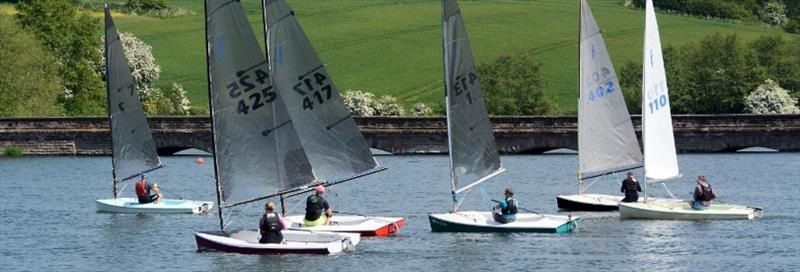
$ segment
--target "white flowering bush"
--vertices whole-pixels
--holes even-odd
[[[405,114],[404,110],[395,97],[386,95],[382,97],[376,101],[375,106],[375,115],[382,116],[401,116]]]
[[[413,105],[413,109],[411,113],[412,116],[428,116],[432,114],[433,113],[433,109],[423,103],[417,103]]]
[[[781,27],[785,25],[788,21],[788,18],[786,14],[786,9],[784,4],[775,0],[765,3],[762,13],[762,20],[774,26]]]
[[[355,90],[349,90],[344,93],[343,98],[343,102],[348,110],[355,116],[371,116],[375,115],[375,110],[373,106],[375,95],[366,91]]]
[[[187,97],[183,86],[177,83],[173,82],[170,89],[163,92],[165,98],[171,102],[171,111],[173,114],[184,115],[190,114],[191,104]]]
[[[154,87],[155,84],[160,77],[160,68],[156,63],[152,53],[152,47],[136,37],[132,34],[123,32],[119,34],[121,39],[124,53],[130,67],[141,100],[144,102],[150,101],[153,97],[157,95],[158,89]],[[100,50],[105,59],[104,49],[102,45]],[[105,74],[105,67],[102,67],[103,74]],[[106,63],[104,58],[103,63]]]
[[[772,114],[777,113],[781,114],[800,113],[800,110],[797,106],[797,100],[791,97],[787,90],[781,87],[771,79],[767,79],[764,83],[758,86],[756,90],[749,94],[745,99],[746,111],[757,114]]]

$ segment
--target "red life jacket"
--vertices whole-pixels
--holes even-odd
[[[147,182],[145,181],[137,181],[135,185],[135,187],[136,195],[141,198],[146,197],[150,196],[149,195],[147,188]]]

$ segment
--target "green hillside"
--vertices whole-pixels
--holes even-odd
[[[440,4],[434,0],[288,0],[333,77],[340,90],[363,89],[379,95],[389,94],[397,96],[405,106],[418,102],[437,103],[441,100],[442,88]],[[501,54],[528,54],[543,64],[544,77],[550,83],[546,91],[555,98],[562,113],[575,112],[576,106],[578,0],[483,0],[479,1],[464,1],[460,3],[477,63],[492,61]],[[152,45],[154,54],[162,69],[161,86],[174,81],[184,84],[194,105],[207,106],[207,100],[203,13],[202,0],[175,0],[167,1],[169,6],[192,10],[196,15],[176,18],[160,19],[137,16],[124,16],[115,18],[118,30],[132,33]],[[640,62],[643,36],[644,11],[623,7],[620,0],[589,0],[595,16],[602,29],[613,60],[618,69],[628,60]],[[716,32],[735,33],[748,40],[767,33],[784,33],[777,29],[751,24],[714,21],[675,15],[658,14],[663,43],[677,45],[698,40],[705,35]],[[260,39],[262,34],[260,0],[241,0]]]

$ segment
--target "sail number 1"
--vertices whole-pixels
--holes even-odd
[[[293,90],[304,98],[302,102],[304,110],[313,110],[315,104],[322,104],[331,99],[332,97],[333,87],[327,80],[328,78],[322,72],[316,71],[314,72],[299,78],[300,82],[299,82],[293,86]]]
[[[473,99],[470,91],[467,91],[477,83],[478,77],[474,72],[475,71],[470,71],[466,76],[462,75],[457,76],[453,84],[452,88],[456,96],[460,96],[464,94],[467,100],[468,104],[473,104]]]
[[[254,111],[262,107],[266,104],[272,102],[277,98],[277,94],[273,91],[273,87],[270,83],[269,78],[269,74],[260,67],[252,70],[252,74],[248,73],[250,71],[241,71],[237,72],[238,79],[227,85],[227,88],[230,98],[238,99],[244,95],[246,95],[237,102],[237,113],[247,115],[251,110]],[[250,92],[259,87],[261,91]],[[259,85],[257,88],[256,81]]]

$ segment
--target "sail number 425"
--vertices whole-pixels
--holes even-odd
[[[227,88],[229,96],[234,99],[239,99],[242,95],[246,95],[237,102],[237,113],[247,115],[251,110],[254,111],[273,101],[277,98],[277,94],[273,90],[273,86],[270,85],[269,74],[265,71],[259,68],[253,70],[252,75],[246,72],[237,72],[238,80],[227,85]],[[255,88],[260,88],[260,91],[252,92]]]

